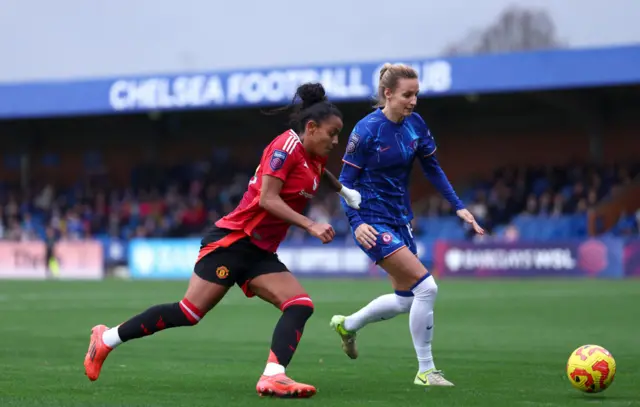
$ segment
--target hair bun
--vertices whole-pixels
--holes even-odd
[[[317,103],[327,100],[326,93],[324,88],[322,84],[318,83],[306,83],[300,86],[299,86],[296,93],[302,101],[302,109],[305,109]]]
[[[384,75],[387,71],[393,67],[393,64],[389,63],[385,63],[380,70],[379,78],[381,82]]]

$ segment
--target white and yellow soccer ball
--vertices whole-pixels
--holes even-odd
[[[597,345],[582,345],[570,354],[566,367],[567,375],[573,387],[581,391],[589,393],[598,393],[603,391],[609,387],[613,381],[616,373],[616,363],[613,357],[609,351],[602,347]]]

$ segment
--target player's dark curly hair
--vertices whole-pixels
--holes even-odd
[[[277,113],[287,110],[291,110],[290,119],[290,127],[299,134],[303,132],[308,122],[312,121],[319,123],[331,116],[343,117],[339,109],[332,103],[328,99],[323,85],[319,83],[306,83],[299,86],[290,104],[284,107],[274,110],[271,114]]]

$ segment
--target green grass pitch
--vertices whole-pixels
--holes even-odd
[[[317,307],[288,372],[292,378],[315,385],[319,393],[310,400],[259,399],[254,386],[265,364],[273,328],[280,311],[256,299],[245,299],[237,288],[196,327],[174,329],[121,346],[109,356],[98,382],[90,383],[84,375],[82,361],[87,348],[90,329],[96,323],[115,325],[152,305],[181,299],[187,282],[30,282],[0,281],[0,407],[154,407],[243,406],[301,403],[322,406],[509,406],[640,406],[640,281],[548,280],[475,281],[441,281],[435,317],[434,362],[457,387],[424,389],[411,384],[417,369],[406,315],[365,327],[359,335],[360,358],[352,362],[341,352],[338,337],[328,326],[332,314],[352,312],[379,294],[391,292],[387,281],[303,280]],[[602,345],[613,353],[619,369],[612,387],[598,395],[585,395],[573,389],[565,376],[565,363],[572,349],[587,343]]]

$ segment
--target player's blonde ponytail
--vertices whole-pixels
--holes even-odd
[[[390,70],[389,69],[393,67],[393,65],[389,63],[385,63],[381,69],[380,71],[379,80],[381,83],[383,80],[383,78],[386,72]]]

